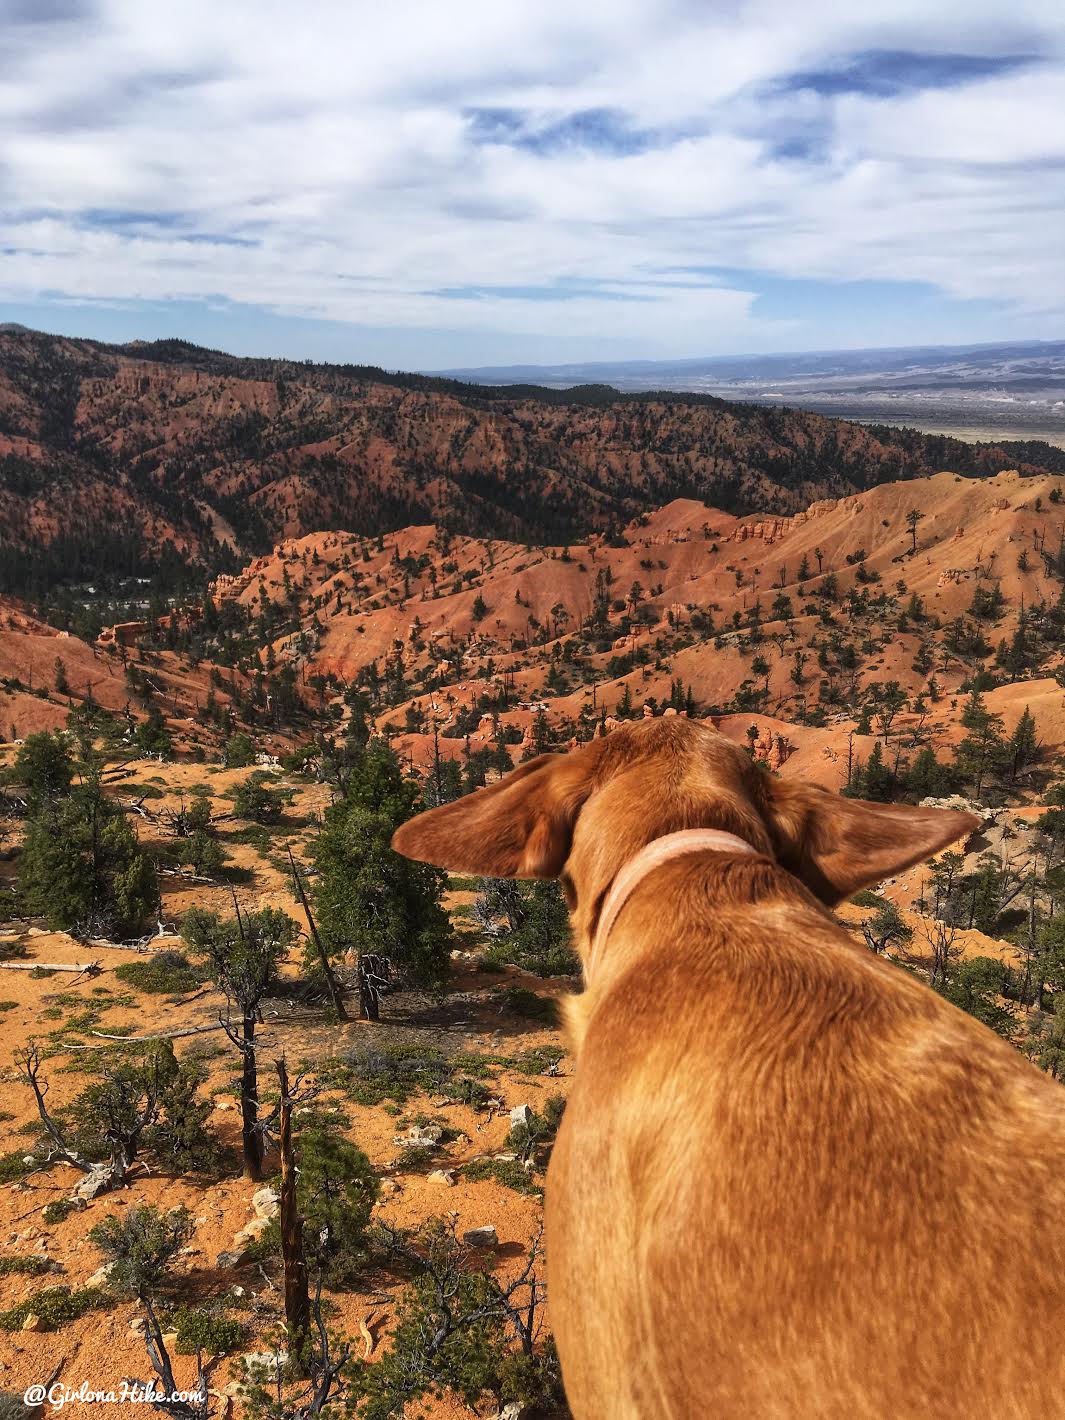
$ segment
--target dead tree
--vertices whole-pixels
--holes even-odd
[[[242,1011],[239,1030],[233,1026],[231,1019],[219,1017],[219,1025],[241,1056],[241,1089],[240,1093],[243,1170],[245,1177],[253,1181],[262,1181],[265,1150],[265,1131],[259,1115],[259,1098],[255,1031],[260,1018],[257,1010]]]
[[[286,1321],[289,1335],[290,1352],[302,1369],[307,1365],[310,1336],[310,1309],[307,1270],[303,1237],[304,1222],[298,1208],[295,1161],[293,1155],[291,1115],[294,1098],[290,1091],[286,1060],[282,1057],[275,1061],[280,1091],[279,1109],[280,1187],[280,1223],[283,1266]]]
[[[285,1420],[314,1420],[326,1412],[331,1403],[343,1398],[347,1387],[345,1372],[351,1357],[351,1345],[345,1340],[335,1347],[324,1322],[321,1294],[322,1279],[319,1273],[314,1297],[310,1303],[310,1315],[314,1325],[316,1340],[310,1348],[305,1389],[298,1393],[285,1393],[285,1369],[278,1355],[274,1369],[275,1413],[285,1416]]]
[[[358,958],[357,973],[361,1014],[364,1020],[379,1021],[381,999],[391,988],[392,968],[390,959],[378,953],[360,953]]]
[[[93,1163],[84,1159],[70,1143],[47,1107],[48,1084],[40,1078],[41,1052],[34,1041],[17,1056],[25,1081],[33,1092],[41,1122],[50,1143],[48,1161],[64,1161],[88,1176],[80,1188],[82,1196],[96,1196],[122,1186],[139,1154],[144,1134],[156,1124],[164,1110],[168,1087],[172,1079],[163,1057],[153,1056],[143,1065],[121,1065],[107,1071],[93,1101],[100,1135],[110,1147],[111,1159],[105,1163]]]
[[[339,986],[318,931],[302,879],[289,845],[288,854],[294,883],[298,897],[307,917],[309,928],[320,966],[324,976],[333,1007],[339,1021],[346,1021],[348,1018]]]
[[[20,1067],[24,1080],[34,1094],[40,1119],[50,1143],[47,1161],[65,1162],[79,1171],[87,1174],[91,1172],[93,1166],[70,1148],[64,1136],[48,1110],[45,1100],[50,1088],[47,1082],[40,1079],[42,1056],[37,1042],[32,1042],[16,1055],[16,1062]]]

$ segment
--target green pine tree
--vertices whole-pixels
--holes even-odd
[[[349,953],[382,955],[402,977],[422,987],[439,988],[446,982],[452,930],[441,900],[446,877],[436,868],[401,857],[389,847],[394,831],[417,811],[418,785],[404,776],[398,758],[382,739],[373,739],[351,775],[346,798],[330,807],[313,851],[319,874],[314,894],[320,932],[331,959]]]
[[[126,815],[106,796],[96,780],[89,780],[55,803],[43,804],[30,819],[19,864],[19,886],[29,913],[46,917],[51,925],[83,936],[129,934],[138,930],[159,902],[154,863],[142,851]]]

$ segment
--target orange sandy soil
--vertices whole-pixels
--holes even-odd
[[[84,1286],[103,1260],[85,1235],[99,1219],[138,1203],[188,1207],[196,1228],[178,1275],[178,1300],[190,1304],[224,1295],[250,1332],[242,1352],[267,1349],[275,1335],[283,1301],[279,1285],[253,1265],[219,1271],[215,1260],[251,1218],[255,1184],[240,1177],[237,1059],[219,1031],[174,1041],[178,1055],[203,1054],[209,1075],[203,1091],[216,1102],[209,1125],[227,1152],[226,1177],[216,1182],[154,1174],[138,1176],[125,1190],[95,1200],[57,1224],[45,1225],[41,1212],[48,1203],[69,1196],[81,1175],[64,1165],[0,1187],[0,1234],[7,1254],[45,1254],[63,1269],[49,1275],[0,1277],[0,1309],[50,1285]],[[95,1003],[101,1013],[93,1029],[112,1034],[129,1027],[136,1035],[216,1022],[223,1000],[214,990],[200,989],[180,998],[140,993],[114,977],[114,969],[144,957],[21,923],[0,924],[0,946],[24,945],[29,962],[97,964],[97,976],[0,970],[3,1034],[0,1052],[3,1111],[0,1152],[28,1149],[31,1141],[22,1130],[37,1118],[32,1097],[12,1062],[16,1049],[33,1037],[50,1053],[42,1072],[50,1083],[49,1106],[62,1106],[89,1082],[77,1068],[83,1046],[103,1043],[83,1030],[63,1030],[64,1021]],[[563,1059],[557,1079],[501,1069],[485,1082],[501,1102],[487,1113],[418,1095],[403,1105],[361,1106],[337,1090],[325,1090],[314,1107],[339,1109],[347,1135],[366,1151],[383,1182],[379,1215],[404,1226],[454,1212],[461,1230],[493,1223],[500,1238],[494,1264],[502,1273],[518,1267],[539,1223],[540,1197],[523,1195],[491,1181],[437,1183],[418,1173],[396,1171],[394,1137],[423,1114],[458,1132],[456,1140],[433,1152],[429,1169],[455,1169],[476,1156],[501,1150],[510,1127],[508,1109],[525,1102],[536,1108],[568,1087],[570,1062]],[[265,1023],[260,1032],[268,1060],[281,1053],[313,1081],[315,1067],[365,1039],[425,1043],[452,1052],[513,1055],[562,1040],[557,1032],[504,1010],[495,994],[502,985],[520,985],[554,998],[574,988],[570,980],[543,981],[516,971],[479,973],[460,913],[458,943],[448,995],[442,1000],[401,996],[386,999],[383,1024],[330,1023],[324,1011],[279,1000],[264,1003]],[[0,1391],[20,1392],[62,1362],[62,1382],[107,1390],[126,1376],[150,1377],[142,1340],[128,1329],[137,1306],[112,1302],[53,1332],[0,1332]],[[218,816],[229,811],[222,793],[252,771],[144,761],[131,764],[132,780],[115,788],[118,799],[139,797],[130,785],[166,780],[167,798],[145,801],[153,816],[196,782],[208,784]],[[352,1336],[361,1354],[360,1322],[371,1316],[375,1357],[388,1336],[400,1284],[387,1275],[369,1278],[368,1290],[329,1295],[335,1325]],[[233,863],[248,876],[236,889],[242,907],[281,906],[303,924],[286,876],[252,846],[227,844]],[[329,801],[327,788],[287,778],[296,796],[268,852],[277,861],[289,841],[299,857],[317,816]],[[172,924],[192,903],[231,913],[230,888],[164,876],[164,920]],[[210,1374],[217,1390],[243,1374],[239,1355],[219,1360]],[[428,1407],[434,1417],[469,1413],[447,1398]],[[136,818],[139,835],[149,844],[162,835],[158,823]],[[194,1358],[174,1357],[178,1382],[192,1381]],[[99,1408],[74,1400],[64,1414],[99,1414]],[[152,949],[181,947],[178,937],[153,939]],[[473,894],[459,890],[448,897],[452,908],[471,900]],[[220,823],[222,841],[238,823]]]

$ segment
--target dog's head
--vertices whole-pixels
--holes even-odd
[[[501,877],[560,878],[579,931],[589,927],[604,892],[622,865],[651,839],[680,829],[710,827],[736,833],[776,860],[827,905],[926,858],[977,827],[980,820],[969,814],[843,798],[820,787],[772,778],[723,735],[706,724],[675,716],[638,722],[563,755],[543,755],[515,769],[497,783],[408,821],[394,833],[393,848],[407,856],[457,871]]]

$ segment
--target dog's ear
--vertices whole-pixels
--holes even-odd
[[[842,797],[822,788],[776,780],[772,782],[769,817],[779,862],[828,905],[833,906],[859,889],[905,869],[941,851],[954,840],[972,833],[981,823],[975,815],[933,808],[869,802]]]
[[[455,871],[514,878],[549,878],[558,876],[569,854],[574,822],[591,788],[590,757],[585,750],[562,756],[545,754],[515,769],[498,782],[446,805],[424,812],[400,826],[392,837],[392,847],[403,855]]]

